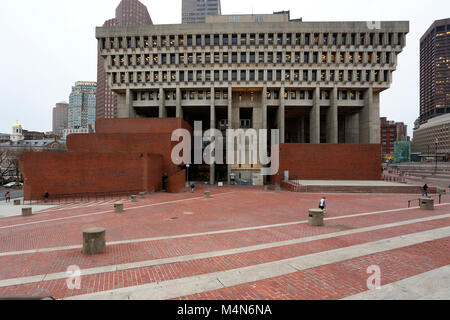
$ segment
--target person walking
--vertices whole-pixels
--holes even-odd
[[[428,187],[426,183],[423,187],[423,196],[427,196],[428,198]]]
[[[319,208],[324,211],[325,215],[327,213],[326,208],[326,198],[324,197],[323,196],[319,203]]]
[[[11,195],[9,191],[5,193],[7,194],[5,195],[6,199],[6,203],[11,202],[10,199],[11,201]]]
[[[191,193],[194,193],[195,188],[195,184],[193,182],[191,185]]]

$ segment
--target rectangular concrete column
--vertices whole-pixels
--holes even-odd
[[[373,89],[369,87],[364,93],[364,106],[361,111],[359,116],[360,128],[360,144],[380,144],[380,129],[379,106],[379,93],[375,94],[373,93]]]
[[[320,88],[316,87],[314,91],[313,98],[313,105],[310,112],[310,143],[313,144],[320,144]]]
[[[264,87],[262,93],[262,129],[267,129],[267,87]]]
[[[183,111],[181,103],[181,90],[178,86],[176,89],[176,117],[179,118],[183,118]]]
[[[299,142],[301,143],[305,143],[305,118],[303,117],[301,117],[300,122],[300,133]]]
[[[164,90],[165,89],[161,88],[159,90],[160,99],[159,100],[159,118],[163,118],[167,117],[167,113],[165,107],[165,97]]]
[[[337,93],[337,89],[338,88],[334,87],[331,92],[330,102],[330,106],[327,113],[327,128],[326,135],[327,143],[332,144],[337,144],[338,142],[338,114]]]
[[[118,118],[135,118],[136,115],[133,106],[133,95],[131,90],[130,89],[126,89],[126,93],[124,94],[117,94],[117,99],[118,107],[117,111],[118,115]]]
[[[232,88],[230,87],[228,87],[228,129],[232,129],[232,123],[233,119],[232,114]],[[230,177],[231,169],[231,165],[228,165],[228,169],[227,180],[228,184],[230,184]],[[225,136],[224,138],[226,138]],[[230,40],[231,42],[231,39]]]
[[[215,129],[216,125],[216,119],[215,100],[215,88],[211,88],[211,97],[210,116],[210,129]],[[211,164],[213,165],[210,165],[210,183],[212,186],[215,182],[215,164]]]
[[[354,113],[356,114],[350,114],[345,116],[345,143],[348,144],[359,144],[359,113]]]
[[[285,98],[284,96],[285,92],[285,88],[281,86],[280,91],[280,105],[278,111],[279,112],[278,117],[278,127],[280,131],[280,144],[285,143]]]

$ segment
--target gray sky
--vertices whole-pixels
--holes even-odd
[[[101,26],[105,20],[114,17],[119,0],[21,0],[7,1],[3,0],[0,12],[0,28],[2,36],[0,42],[0,132],[10,133],[12,125],[18,120],[26,130],[50,131],[52,126],[52,109],[58,101],[67,101],[73,84],[77,81],[96,81],[97,47],[95,36],[95,26]],[[290,0],[222,0],[222,14],[252,13],[270,13],[274,11],[291,10],[291,18],[303,17],[304,21],[353,21],[410,20],[410,32],[407,37],[407,46],[399,57],[397,70],[393,76],[393,86],[381,94],[381,115],[396,121],[404,121],[409,127],[409,134],[412,134],[412,126],[419,113],[419,39],[435,20],[450,17],[450,0],[380,0],[376,1],[360,0],[332,0],[312,1]],[[181,0],[140,0],[146,5],[155,24],[181,23]]]

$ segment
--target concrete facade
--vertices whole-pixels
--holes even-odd
[[[379,114],[380,92],[389,88],[397,65],[397,55],[402,51],[409,28],[409,22],[381,22],[381,29],[373,29],[366,22],[289,22],[239,23],[224,23],[189,25],[167,25],[97,28],[96,36],[99,42],[99,51],[104,59],[110,87],[118,96],[118,118],[151,117],[183,117],[192,127],[194,120],[202,121],[204,130],[214,127],[222,129],[233,128],[280,129],[280,143],[380,144],[380,118]]]
[[[412,146],[412,152],[421,153],[424,161],[430,160],[435,161],[436,154],[439,160],[448,160],[450,157],[450,114],[437,117],[431,119],[427,122],[423,124],[417,129],[414,130],[414,136]]]

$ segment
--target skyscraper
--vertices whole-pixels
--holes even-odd
[[[220,0],[182,0],[182,24],[198,24],[206,22],[206,16],[214,16],[221,15],[221,5]]]
[[[61,102],[56,104],[56,105],[53,109],[53,123],[52,130],[54,135],[58,136],[62,136],[64,128],[65,129],[67,129],[68,125],[68,110],[69,104],[65,102]]]
[[[139,25],[152,24],[151,18],[145,5],[137,0],[122,0],[116,9],[116,18],[106,20],[102,27],[124,26]],[[110,90],[104,68],[104,58],[98,53],[97,84],[97,96],[96,117],[97,119],[104,118],[117,118],[117,96]]]
[[[72,87],[72,91],[70,95],[69,101],[68,114],[68,128],[73,129],[84,128],[88,128],[88,125],[95,126],[96,114],[96,94],[97,84],[94,82],[76,82],[74,87]]]
[[[450,77],[449,63],[450,59],[450,19],[436,20],[422,37],[420,41],[420,121],[421,124],[434,117],[448,113],[450,113],[450,83],[448,80]]]

